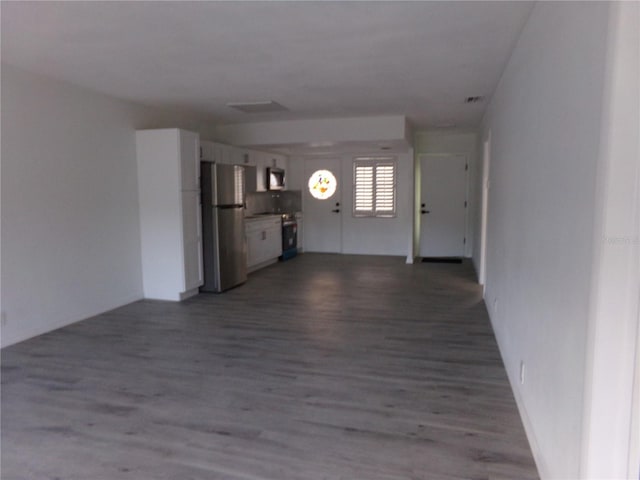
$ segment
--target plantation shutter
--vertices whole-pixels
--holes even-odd
[[[385,165],[376,165],[375,198],[375,210],[377,214],[393,214],[395,211],[395,164],[389,164]]]
[[[354,173],[355,182],[354,213],[369,215],[374,209],[374,166],[356,165]]]
[[[395,217],[396,179],[396,165],[393,158],[386,157],[384,158],[358,158],[354,160],[354,194],[353,215],[360,217],[370,216],[377,217]]]

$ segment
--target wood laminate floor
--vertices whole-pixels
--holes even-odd
[[[2,350],[2,479],[116,480],[121,479],[329,480],[538,479],[518,413],[470,264],[405,264],[403,258],[306,254],[252,274],[246,285],[223,294],[202,294],[181,303],[141,301]]]

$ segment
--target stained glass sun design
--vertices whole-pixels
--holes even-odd
[[[331,197],[336,192],[337,182],[335,177],[329,170],[318,170],[311,175],[308,182],[309,193],[316,199],[325,200]]]

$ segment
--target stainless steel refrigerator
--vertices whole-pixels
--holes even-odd
[[[247,280],[247,252],[244,219],[245,182],[244,171],[242,166],[203,161],[201,165],[202,219],[204,278],[204,283],[200,290],[207,292],[221,292],[243,283]]]

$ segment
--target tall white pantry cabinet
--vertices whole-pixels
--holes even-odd
[[[136,132],[136,147],[138,174],[141,235],[142,270],[144,297],[148,298],[178,301],[196,294],[203,283],[200,180],[199,134],[178,129],[159,129],[155,130],[141,130]]]

